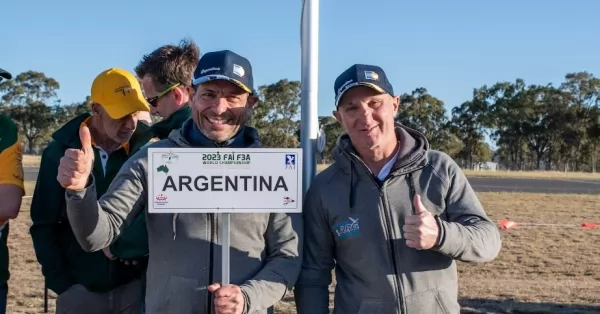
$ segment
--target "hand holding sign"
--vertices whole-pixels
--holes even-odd
[[[245,306],[243,294],[240,287],[235,285],[222,286],[216,282],[208,287],[209,292],[214,293],[215,314],[242,314]]]
[[[413,204],[415,209],[415,214],[406,218],[403,228],[404,236],[407,246],[420,250],[426,250],[431,248],[436,245],[436,244],[440,230],[434,215],[425,208],[421,201],[420,195],[416,194],[413,200]]]
[[[90,131],[86,125],[80,128],[79,134],[82,146],[82,149],[67,149],[64,155],[60,160],[57,178],[62,187],[68,190],[82,190],[86,187],[92,168],[94,161],[94,153],[92,148]]]

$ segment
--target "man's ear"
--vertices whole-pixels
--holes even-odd
[[[178,87],[175,87],[171,92],[175,98],[176,103],[179,105],[185,102],[184,99],[184,91],[182,88]]]
[[[338,122],[339,123],[343,126],[342,120],[339,112],[340,111],[334,110],[332,113],[335,118]]]
[[[400,98],[399,96],[393,96],[393,107],[394,117],[398,112],[399,108]]]
[[[92,103],[91,106],[91,111],[93,115],[98,115],[100,114],[102,109],[100,105],[96,103]]]
[[[189,96],[190,102],[193,98],[195,93],[195,89],[192,87],[191,86],[187,86],[185,89]]]
[[[258,101],[258,96],[254,95],[250,95],[249,94],[247,103],[248,109],[252,109]]]

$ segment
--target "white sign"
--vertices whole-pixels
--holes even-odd
[[[247,213],[302,212],[302,150],[297,148],[292,149],[262,148],[148,148],[148,213]]]

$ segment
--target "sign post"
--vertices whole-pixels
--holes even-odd
[[[222,257],[222,286],[230,284],[230,226],[231,214],[240,213],[301,213],[303,196],[302,173],[302,150],[298,148],[246,148],[235,149],[229,148],[148,148],[148,214],[200,213],[212,213],[219,214],[221,219]]]
[[[316,144],[319,130],[318,125],[318,71],[319,65],[318,61],[319,47],[319,0],[302,0],[301,27],[301,101],[301,145],[304,155],[303,191],[306,192],[316,174],[317,158]]]

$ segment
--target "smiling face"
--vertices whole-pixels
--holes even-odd
[[[249,112],[252,107],[257,101],[257,97],[249,94],[235,84],[225,80],[216,80],[200,84],[197,88],[192,103],[192,114],[195,124],[204,135],[212,140],[219,142],[227,141],[235,135],[247,120]]]
[[[382,94],[369,87],[363,86],[356,86],[346,91],[340,100],[338,110],[333,112],[336,119],[340,122],[347,132],[351,140],[353,145],[361,155],[368,152],[380,149],[386,150],[390,147],[395,147],[397,142],[394,118],[398,110],[399,102],[399,97],[395,97],[388,94]]]

